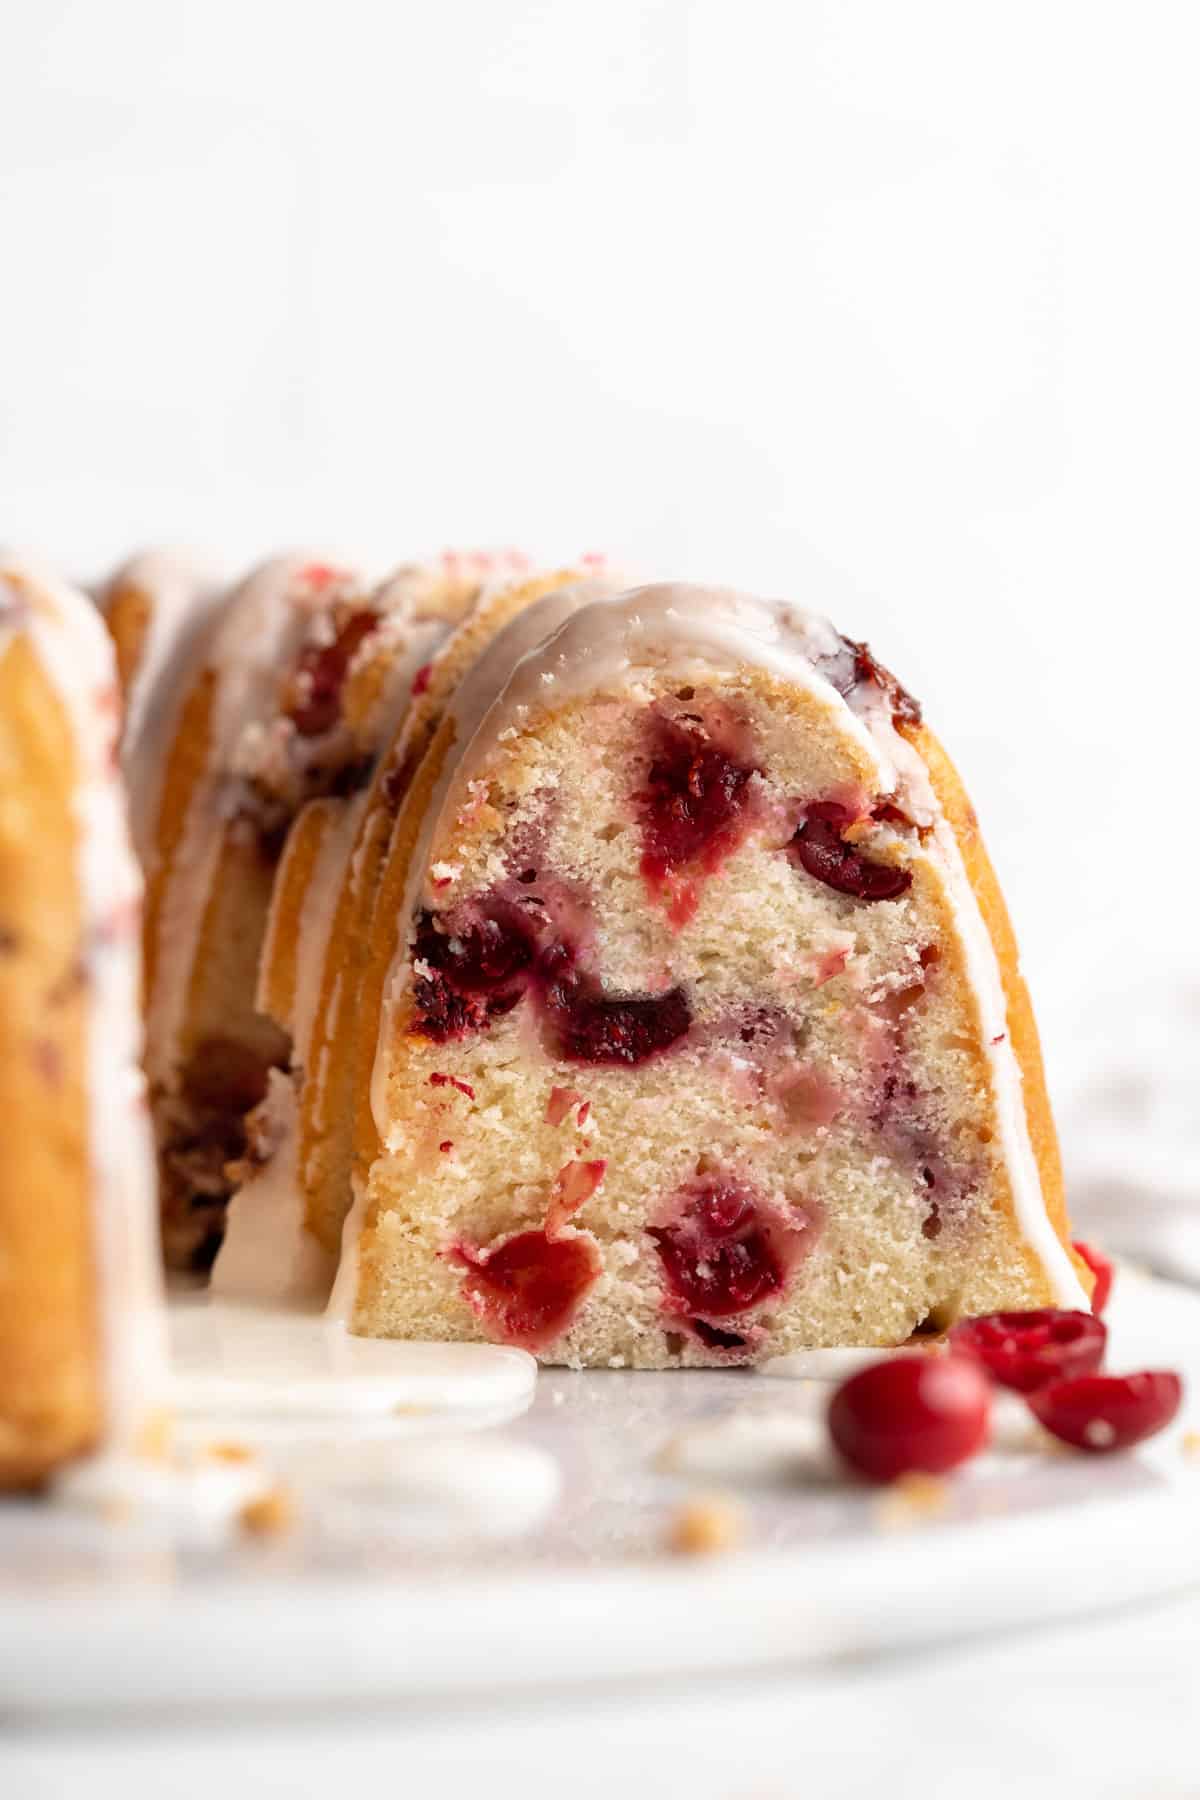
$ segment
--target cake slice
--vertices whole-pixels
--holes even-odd
[[[115,761],[120,704],[113,650],[91,602],[11,553],[0,553],[0,1112],[10,1127],[0,1170],[0,1488],[33,1486],[88,1450],[146,1451],[162,1429],[164,1346],[150,1139],[141,1071],[138,993],[140,880],[130,847]]]
[[[412,1338],[496,1339],[566,1364],[653,1367],[743,1364],[808,1345],[894,1345],[973,1313],[1087,1301],[1072,1253],[1035,1027],[1005,909],[961,783],[912,699],[864,647],[800,608],[694,587],[658,585],[556,614],[525,613],[499,636],[461,684],[403,802],[378,890],[359,1016],[370,1103],[359,1108],[355,1206],[347,1225],[334,1309],[359,1333]]]

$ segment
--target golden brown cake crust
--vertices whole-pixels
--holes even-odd
[[[0,654],[0,1115],[13,1124],[0,1165],[0,1488],[32,1485],[96,1442],[102,1430],[97,1283],[93,1237],[86,1081],[87,992],[80,970],[82,903],[76,875],[78,832],[72,801],[77,769],[69,717],[27,639],[17,633]]]

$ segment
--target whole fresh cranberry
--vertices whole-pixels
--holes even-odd
[[[1181,1404],[1183,1388],[1180,1376],[1172,1371],[1145,1371],[1125,1376],[1091,1375],[1054,1382],[1028,1395],[1028,1404],[1043,1427],[1059,1440],[1088,1453],[1101,1454],[1123,1450],[1160,1432],[1176,1415]]]
[[[956,1352],[975,1358],[998,1384],[1027,1394],[1049,1383],[1091,1373],[1100,1367],[1106,1351],[1107,1328],[1090,1313],[1070,1310],[1043,1309],[1023,1312],[1003,1312],[966,1319],[953,1327],[948,1337]]]
[[[989,1435],[991,1390],[986,1376],[975,1361],[958,1356],[923,1353],[891,1357],[862,1369],[841,1384],[829,1404],[829,1432],[840,1455],[853,1470],[872,1482],[885,1483],[914,1472],[941,1474],[961,1465],[983,1447]]]
[[[1114,1276],[1113,1263],[1096,1248],[1086,1242],[1077,1240],[1073,1244],[1073,1249],[1089,1268],[1095,1278],[1091,1299],[1091,1310],[1094,1315],[1099,1316],[1103,1314],[1110,1298]]]

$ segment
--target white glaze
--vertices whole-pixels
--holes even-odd
[[[77,864],[85,954],[88,958],[87,1059],[88,1146],[91,1166],[107,1449],[116,1456],[137,1442],[149,1416],[161,1405],[165,1379],[165,1341],[152,1152],[141,1067],[139,918],[142,883],[129,841],[124,799],[114,768],[119,709],[113,648],[97,613],[83,596],[10,552],[0,552],[0,655],[15,632],[26,636],[63,703],[74,736],[79,778],[73,798],[78,827]]]
[[[242,1303],[201,1292],[171,1298],[173,1402],[182,1419],[228,1430],[238,1421],[258,1437],[276,1427],[291,1433],[365,1430],[390,1434],[455,1423],[492,1423],[519,1415],[532,1401],[537,1375],[535,1359],[522,1350],[494,1345],[405,1342],[354,1338],[314,1308],[287,1304]]]
[[[266,1101],[276,1148],[267,1163],[231,1197],[226,1214],[224,1239],[210,1276],[212,1293],[227,1298],[260,1298],[269,1301],[323,1299],[328,1294],[334,1271],[331,1259],[305,1225],[303,1201],[296,1175],[297,1105],[294,1082],[281,1071],[271,1070]]]
[[[458,729],[454,746],[428,806],[412,864],[402,915],[407,927],[389,971],[372,1082],[371,1104],[382,1141],[388,1143],[386,1088],[391,1015],[410,977],[408,929],[418,902],[429,846],[502,730],[519,727],[532,709],[581,694],[627,693],[666,668],[681,681],[744,666],[762,668],[803,689],[838,718],[874,766],[876,791],[897,796],[917,822],[934,826],[924,850],[943,881],[964,951],[979,1015],[1018,1229],[1041,1264],[1057,1305],[1086,1308],[1085,1292],[1047,1214],[1024,1106],[1022,1073],[1007,1028],[1007,1005],[998,960],[951,828],[940,812],[924,763],[914,748],[896,731],[886,698],[874,684],[860,684],[848,702],[817,665],[836,655],[843,642],[828,620],[784,601],[764,601],[726,589],[657,583],[582,607],[555,597],[522,615],[497,637],[461,686],[451,709]],[[344,1283],[339,1273],[338,1289],[356,1288],[351,1238],[366,1222],[359,1195],[343,1237]],[[564,617],[555,621],[556,598]],[[345,1317],[344,1290],[337,1304]]]
[[[145,869],[153,852],[153,836],[167,754],[176,727],[180,704],[204,653],[225,589],[214,565],[191,551],[164,549],[137,554],[118,569],[101,590],[98,603],[105,612],[119,592],[133,587],[146,596],[150,607],[138,662],[124,700],[125,713],[121,741],[121,762],[129,796],[130,826],[135,850]]]

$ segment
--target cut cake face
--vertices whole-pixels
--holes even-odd
[[[1005,911],[960,782],[910,697],[873,658],[815,615],[719,590],[658,586],[574,608],[529,613],[496,640],[460,685],[397,823],[374,922],[358,1057],[373,1072],[358,1134],[355,1207],[347,1227],[335,1306],[357,1332],[408,1337],[488,1338],[524,1345],[551,1362],[658,1367],[750,1362],[806,1345],[894,1344],[972,1312],[1086,1300],[1067,1247],[1057,1156],[1032,1020]]]

